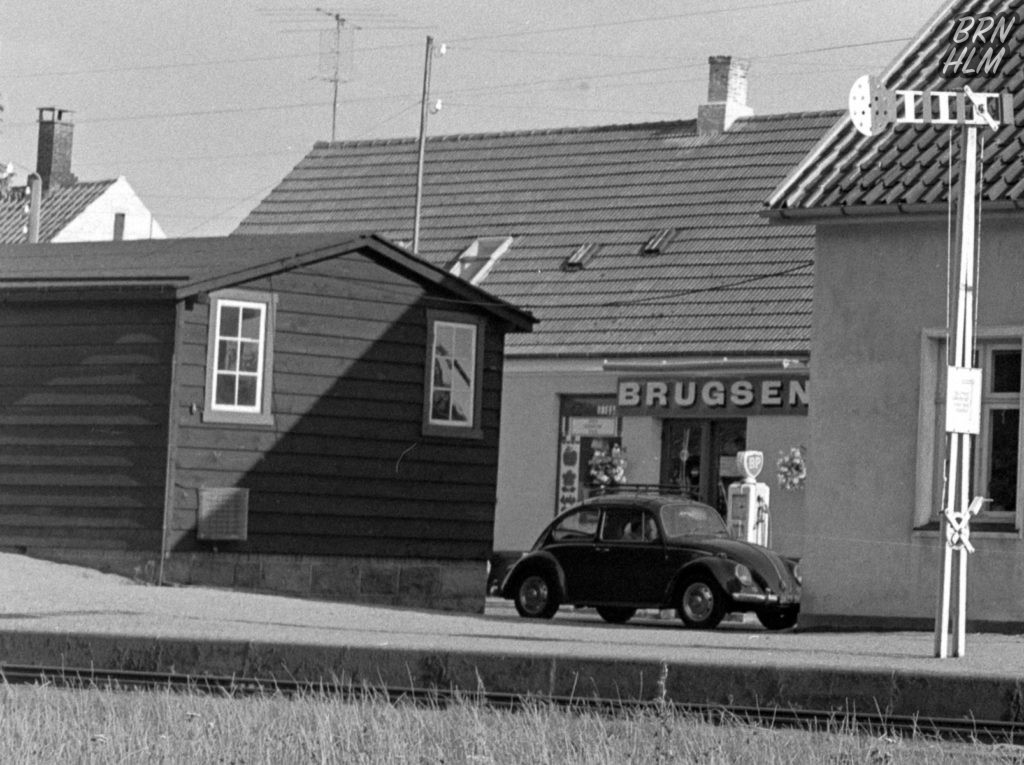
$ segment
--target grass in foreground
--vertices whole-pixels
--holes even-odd
[[[977,762],[1024,763],[1024,749],[1010,746],[955,745],[920,736],[878,738],[859,734],[840,722],[823,731],[773,730],[739,721],[717,727],[678,713],[635,712],[609,716],[536,704],[515,712],[492,709],[467,700],[443,708],[367,699],[351,702],[312,693],[298,698],[273,695],[232,698],[180,692],[112,692],[95,689],[75,691],[45,686],[0,686],[0,760],[4,763],[217,763],[236,765],[262,763],[530,763],[585,763],[589,765],[612,763],[949,763]]]

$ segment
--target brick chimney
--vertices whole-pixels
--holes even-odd
[[[38,122],[39,126],[36,171],[40,175],[44,192],[52,187],[74,185],[78,179],[71,171],[71,166],[73,135],[73,124],[71,119],[72,111],[52,107],[38,108]]]
[[[709,72],[708,103],[698,107],[697,127],[699,136],[716,135],[726,131],[737,118],[753,115],[752,109],[746,105],[748,60],[733,59],[729,56],[711,56],[709,60]]]

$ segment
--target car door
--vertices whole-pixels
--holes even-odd
[[[601,593],[601,588],[598,579],[598,557],[595,553],[595,544],[600,516],[599,510],[585,507],[567,515],[553,527],[543,548],[558,560],[566,580],[567,602],[573,603],[590,602]]]
[[[597,596],[597,602],[641,606],[658,604],[664,591],[666,558],[664,543],[653,514],[644,508],[624,506],[606,508],[595,547],[595,564],[600,591]]]

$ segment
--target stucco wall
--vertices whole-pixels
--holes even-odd
[[[802,558],[806,551],[806,518],[809,511],[805,502],[805,489],[785,490],[778,485],[776,477],[776,463],[781,453],[798,446],[806,447],[808,455],[810,446],[809,427],[809,417],[750,417],[747,423],[747,450],[763,451],[765,463],[758,480],[768,485],[770,489],[770,546],[781,554]],[[810,389],[811,407],[814,407],[814,390]]]
[[[545,524],[553,518],[556,498],[556,458],[558,451],[559,394],[614,394],[615,378],[602,371],[600,361],[567,364],[557,371],[548,366],[539,367],[534,362],[505,358],[503,382],[494,539],[494,550],[524,550],[530,547]]]
[[[939,540],[936,532],[913,532],[918,436],[920,366],[922,330],[945,326],[947,221],[883,220],[875,218],[852,224],[818,225],[811,359],[810,453],[807,504],[808,549],[804,557],[805,592],[801,624],[933,621],[939,580]],[[978,310],[980,326],[1011,326],[1024,324],[1020,285],[1024,283],[1024,263],[1018,244],[1024,237],[1024,225],[990,216],[983,223]],[[1018,577],[1021,542],[1015,535],[977,536],[970,564],[968,619],[999,622],[1024,620],[1024,602],[1004,596],[1024,583]]]
[[[148,209],[139,198],[124,177],[120,177],[111,187],[91,204],[53,239],[54,242],[108,241],[113,239],[115,213],[125,213],[123,240],[128,240],[165,238],[165,234]]]
[[[600,362],[538,362],[506,358],[503,390],[494,550],[517,550],[529,548],[544,525],[553,517],[556,497],[559,394],[615,394],[619,373],[604,371]],[[808,443],[809,417],[760,416],[747,418],[747,448],[764,451],[766,464],[760,479],[772,487],[773,547],[787,554],[803,556],[804,491],[786,492],[775,486],[774,465],[780,451]],[[658,483],[660,474],[662,420],[645,417],[623,417],[622,439],[627,451],[629,482]]]

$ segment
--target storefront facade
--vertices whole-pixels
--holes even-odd
[[[774,468],[777,457],[795,447],[806,447],[810,389],[806,365],[793,365],[784,370],[781,360],[762,361],[743,367],[711,360],[680,365],[674,370],[652,375],[644,363],[608,360],[551,362],[511,359],[506,362],[506,378],[514,383],[505,387],[503,406],[515,406],[500,447],[504,469],[499,474],[495,550],[526,549],[552,516],[613,483],[657,485],[685,491],[725,513],[728,484],[740,479],[735,460],[738,451],[755,450],[764,452],[766,465],[760,479],[771,486],[772,546],[788,555],[802,555],[803,490],[784,490],[775,483]]]

